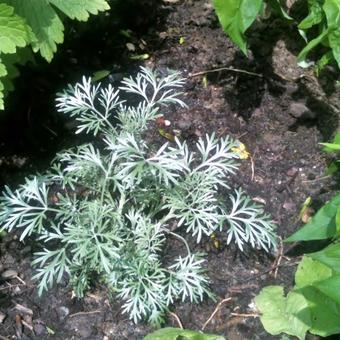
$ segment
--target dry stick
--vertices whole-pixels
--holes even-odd
[[[282,239],[280,236],[279,239],[280,242],[279,247],[278,254],[273,264],[273,268],[275,266],[276,268],[271,271],[274,271],[274,276],[275,280],[277,278],[278,270],[282,260],[283,256],[283,246]]]
[[[98,310],[94,310],[96,311],[82,312],[78,312],[70,315],[69,317],[72,317],[81,315],[85,315],[94,314],[101,313],[104,311]]]
[[[200,329],[203,331],[213,318],[219,310],[224,303],[230,301],[232,298],[229,297],[229,298],[224,299],[218,303],[215,309],[208,319],[204,324],[202,328]]]
[[[183,326],[181,321],[179,317],[173,312],[169,312],[169,313],[176,321],[179,327],[179,328],[183,329]]]
[[[230,313],[231,316],[238,317],[259,317],[260,315],[261,314],[253,313],[246,314],[238,313]]]
[[[251,177],[251,181],[254,181],[255,171],[255,169],[253,157],[250,157],[251,165],[251,169],[252,173]]]
[[[256,73],[244,70],[231,67],[222,67],[220,68],[212,69],[210,70],[202,71],[195,73],[189,73],[188,78],[196,77],[198,76],[221,71],[225,71],[224,70],[238,73],[242,73],[258,77],[262,78],[263,76],[263,75]]]

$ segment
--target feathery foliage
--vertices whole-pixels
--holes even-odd
[[[190,151],[186,142],[178,139],[173,143],[166,143],[159,148],[149,144],[142,137],[148,123],[159,116],[162,105],[185,105],[179,98],[178,89],[185,83],[176,72],[164,77],[146,68],[142,68],[136,78],[125,78],[121,89],[114,89],[110,84],[105,88],[86,79],[60,94],[57,99],[57,107],[59,111],[76,119],[78,123],[77,133],[83,132],[94,135],[97,143],[83,145],[60,153],[47,174],[29,179],[14,192],[6,186],[2,199],[0,218],[2,229],[9,230],[19,227],[22,231],[21,240],[30,235],[40,238],[44,248],[35,255],[33,263],[37,269],[35,277],[39,283],[39,294],[61,280],[65,273],[69,276],[76,294],[81,297],[90,284],[94,273],[109,285],[124,302],[123,309],[135,322],[147,318],[150,322],[159,323],[162,319],[162,315],[176,299],[198,301],[211,294],[208,288],[209,281],[204,272],[204,255],[192,253],[186,241],[177,231],[182,229],[193,236],[198,242],[218,229],[228,234],[228,243],[233,242],[242,250],[245,243],[268,250],[276,244],[274,226],[270,219],[239,190],[225,198],[227,176],[238,169],[239,154],[232,150],[240,144],[229,137],[218,139],[213,135],[198,140],[195,151]],[[183,241],[184,249],[172,262],[165,264],[162,255],[169,235]],[[119,91],[125,91],[141,98],[135,107],[119,99]],[[114,117],[119,123],[113,124]]]

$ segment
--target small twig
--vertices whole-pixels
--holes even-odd
[[[278,270],[282,260],[283,256],[283,246],[282,239],[283,238],[279,237],[279,245],[278,254],[273,264],[273,268],[275,265],[275,269],[273,269],[274,273],[274,277],[275,279],[277,278]]]
[[[24,326],[30,330],[32,333],[33,331],[33,327],[26,322],[26,321],[22,319],[21,322],[23,325]]]
[[[94,310],[96,311],[83,312],[79,312],[69,315],[69,317],[72,317],[81,315],[85,315],[94,314],[101,313],[104,311],[98,310]]]
[[[305,180],[301,182],[303,183],[309,183],[321,180],[327,179],[331,177],[332,176],[328,175],[326,176],[320,177],[310,180]]]
[[[213,312],[204,324],[202,328],[200,329],[203,331],[213,318],[219,310],[223,304],[231,300],[230,296],[229,298],[224,299],[218,303],[214,311]]]
[[[173,312],[169,312],[169,313],[176,321],[179,327],[179,328],[183,329],[183,326],[181,321],[179,317]]]
[[[254,181],[255,171],[255,167],[253,157],[250,157],[251,165],[251,169],[252,173],[251,177],[251,181]]]
[[[26,285],[26,282],[23,280],[22,280],[18,275],[14,277],[24,285]]]
[[[244,70],[231,67],[220,67],[222,68],[218,68],[209,70],[202,71],[195,73],[189,73],[188,78],[196,77],[198,76],[221,71],[229,71],[238,73],[242,73],[258,77],[262,78],[263,76],[263,75],[256,73]]]
[[[260,315],[261,314],[253,313],[246,314],[238,313],[230,313],[231,316],[238,317],[259,317]]]
[[[0,291],[13,288],[22,286],[26,286],[26,284],[18,284],[12,285],[10,284],[6,287],[0,287]],[[33,287],[35,286],[30,286]]]

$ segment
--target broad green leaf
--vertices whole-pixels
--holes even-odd
[[[340,22],[340,15],[339,17],[340,11],[340,4],[339,0],[325,0],[323,7],[327,20],[328,27],[335,29],[337,28]]]
[[[337,303],[340,304],[340,274],[338,274],[330,277],[324,280],[316,282],[312,285],[314,286]]]
[[[323,8],[325,12],[327,19],[328,27],[333,28],[329,33],[328,40],[329,44],[332,49],[333,55],[340,68],[340,0],[326,0]]]
[[[340,243],[336,243],[328,246],[322,250],[320,251],[308,254],[309,257],[322,263],[333,269],[335,272],[340,273]]]
[[[284,333],[295,336],[302,340],[305,339],[305,335],[311,325],[311,318],[307,302],[303,295],[293,291],[288,293],[287,297],[284,297],[283,287],[279,286],[268,286],[261,290],[260,294],[255,299],[256,306],[262,314],[261,321],[266,331],[273,335],[277,335],[281,333]]]
[[[322,8],[323,0],[308,0],[308,4],[309,12],[308,16],[304,19],[302,20],[298,26],[299,29],[304,30],[308,29],[317,24],[321,23],[323,18],[323,12]]]
[[[30,29],[25,22],[23,18],[19,16],[14,13],[14,8],[4,3],[0,3],[0,53],[15,53],[17,48],[26,46],[31,40],[33,36]]]
[[[63,35],[64,27],[60,19],[47,0],[5,0],[6,2],[14,7],[16,13],[26,19],[26,21],[31,27],[38,41],[32,43],[32,47],[35,52],[40,51],[40,53],[47,61],[51,61],[52,58],[57,49],[57,44],[63,42]]]
[[[306,286],[295,291],[298,293],[301,293],[307,301],[311,317],[311,327],[309,330],[309,332],[325,337],[334,334],[340,333],[340,305],[316,288],[312,286]]]
[[[305,241],[312,240],[318,240],[332,238],[336,233],[336,224],[335,219],[337,210],[340,203],[340,193],[329,202],[324,205],[308,223],[292,235],[285,240],[285,242]]]
[[[214,0],[213,2],[218,17],[223,29],[230,37],[235,44],[247,55],[247,47],[246,40],[244,35],[246,31],[255,20],[262,6],[263,0]]]
[[[336,232],[335,236],[337,237],[340,236],[340,204],[337,209],[336,216],[335,221],[336,219]]]
[[[90,14],[98,14],[98,12],[103,11],[111,9],[106,0],[47,0],[55,6],[70,18],[72,19],[76,19],[80,21],[87,21]]]
[[[216,335],[208,334],[206,334],[199,332],[188,330],[178,328],[174,328],[168,327],[169,328],[164,328],[156,331],[144,337],[144,340],[225,340],[225,337]]]
[[[332,276],[333,270],[326,265],[307,256],[304,256],[300,262],[298,266],[297,270],[295,274],[295,282],[297,289],[308,285],[312,285],[314,282],[326,279]]]
[[[305,67],[306,63],[306,58],[309,52],[318,45],[326,39],[331,29],[327,28],[317,37],[309,42],[298,55],[298,62],[301,67]]]

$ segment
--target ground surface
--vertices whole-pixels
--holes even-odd
[[[256,24],[251,32],[249,59],[244,57],[221,31],[209,0],[165,1],[157,10],[155,24],[147,31],[132,32],[131,40],[137,50],[134,54],[148,53],[151,57],[144,63],[161,70],[168,68],[179,70],[187,79],[184,98],[189,108],[164,113],[171,122],[171,129],[180,130],[183,137],[192,142],[206,133],[214,132],[219,136],[231,135],[244,143],[252,156],[244,162],[238,176],[233,179],[235,187],[240,185],[272,215],[278,226],[278,234],[284,238],[299,227],[298,214],[301,205],[308,196],[313,197],[315,209],[336,190],[334,179],[324,176],[327,160],[317,143],[330,139],[338,127],[339,92],[333,85],[336,74],[330,67],[318,81],[311,72],[296,67],[296,57],[301,41],[292,28],[272,19]],[[46,339],[140,339],[151,329],[145,325],[134,325],[125,315],[121,315],[119,301],[110,298],[106,290],[99,284],[81,300],[73,299],[65,281],[39,299],[32,281],[31,255],[34,245],[20,243],[15,234],[2,237],[0,248],[0,314],[6,317],[0,321],[0,338]],[[52,111],[51,99],[59,88],[69,80],[78,80],[80,73],[109,67],[117,73],[135,71],[137,63],[128,62],[130,53],[123,42],[107,35],[99,42],[92,42],[97,54],[82,53],[81,47],[88,38],[83,36],[66,43],[67,54],[57,56],[55,63],[45,70],[50,76],[34,71],[25,75],[27,81],[33,81],[29,94],[22,90],[21,113],[4,122],[1,147],[2,153],[0,171],[2,184],[21,182],[22,175],[44,167],[56,151],[74,142],[66,131],[68,125],[55,115],[41,115],[41,110]],[[301,251],[284,246],[286,255],[276,273],[270,270],[275,263],[276,254],[269,254],[249,249],[242,253],[232,246],[226,247],[223,241],[223,235],[219,235],[223,245],[217,250],[209,239],[198,245],[192,244],[193,248],[208,252],[207,270],[211,280],[211,286],[218,298],[217,302],[206,300],[201,304],[177,303],[172,309],[186,328],[201,330],[221,300],[232,298],[223,304],[205,327],[206,331],[227,335],[229,340],[254,339],[280,339],[266,334],[256,315],[252,301],[263,285],[282,284],[289,288],[293,283],[293,273]],[[163,141],[155,126],[150,126],[149,136],[157,143]],[[168,254],[176,253],[178,245],[174,242],[169,244]],[[178,326],[174,317],[169,314],[168,325]],[[220,67],[224,70],[210,72]],[[139,23],[144,27],[151,23]]]

